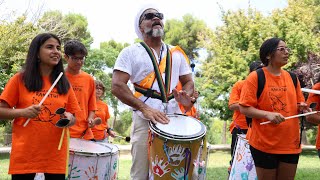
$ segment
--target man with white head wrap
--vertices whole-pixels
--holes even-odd
[[[181,112],[176,102],[181,102],[184,106],[192,106],[191,99],[194,87],[190,68],[188,64],[188,58],[180,47],[166,45],[162,40],[164,33],[163,15],[156,7],[149,5],[142,8],[138,13],[135,20],[135,29],[137,36],[144,42],[134,44],[122,50],[117,59],[114,68],[112,80],[112,93],[124,103],[133,108],[133,120],[131,132],[132,156],[132,165],[130,174],[132,179],[143,180],[147,179],[149,170],[148,155],[148,145],[147,143],[149,126],[148,125],[149,120],[156,123],[168,124],[169,120],[165,113],[181,113]],[[135,86],[135,95],[131,92],[127,85],[129,79]],[[180,80],[184,88],[178,92],[175,88]],[[168,71],[169,73],[165,73],[163,69],[167,69],[165,65],[167,61],[171,62],[171,66]],[[158,64],[160,70],[155,72],[154,62]],[[161,97],[155,97],[155,92],[162,94]],[[158,78],[163,79],[163,84],[159,83]],[[165,83],[166,75],[171,78]]]

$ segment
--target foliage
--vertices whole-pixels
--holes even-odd
[[[199,38],[200,34],[202,34],[206,31],[207,27],[204,21],[197,19],[190,14],[187,14],[182,17],[182,21],[180,21],[176,19],[167,20],[164,27],[165,27],[165,36],[164,41],[169,44],[175,45],[179,45],[185,52],[191,61],[192,60],[199,56],[198,55],[199,45]]]
[[[128,136],[130,133],[130,128],[132,120],[132,111],[130,110],[126,110],[124,111],[120,114],[120,118],[118,119],[121,119],[117,121],[114,127],[114,128],[118,133],[119,131],[119,135],[124,136]]]
[[[317,52],[319,47],[319,35],[317,29],[320,24],[316,21],[318,18],[319,6],[314,6],[307,3],[312,1],[297,0],[293,1],[289,1],[289,6],[282,10],[276,10],[269,16],[264,16],[258,11],[253,9],[223,12],[222,20],[225,23],[213,32],[209,32],[202,36],[202,44],[209,52],[209,56],[203,64],[201,76],[201,93],[206,97],[204,102],[209,108],[213,110],[213,113],[222,119],[227,120],[231,118],[231,113],[228,109],[228,99],[231,88],[236,81],[243,79],[247,76],[248,70],[248,65],[253,61],[259,59],[259,48],[263,41],[271,37],[279,37],[284,39],[292,50],[290,61],[286,67],[292,69],[297,61],[306,61],[307,57],[307,52]]]
[[[72,13],[66,14],[68,15],[64,15],[59,11],[48,11],[43,14],[43,16],[39,19],[38,24],[37,24],[40,30],[40,31],[47,32],[51,32],[55,34],[60,38],[61,38],[62,42],[65,42],[71,39],[75,39],[80,40],[83,44],[84,42],[85,46],[89,48],[93,41],[93,39],[91,36],[90,32],[88,30],[88,24],[87,19],[83,15]]]
[[[111,82],[112,78],[111,69],[113,67],[117,57],[121,50],[126,47],[130,45],[126,43],[125,44],[117,43],[115,40],[111,40],[107,42],[102,42],[99,49],[94,49],[90,50],[88,58],[86,58],[86,61],[84,66],[84,70],[89,73],[96,77],[99,80],[103,82],[106,88],[105,90],[106,98],[109,100],[108,103],[112,107],[114,111],[114,114],[115,120],[118,113],[119,113],[118,106],[119,102],[117,98],[111,94]]]
[[[4,38],[0,38],[0,65],[1,69],[0,74],[0,92],[2,92],[5,84],[11,76],[20,70],[25,60],[28,49],[30,43],[32,38],[37,34],[37,31],[33,24],[26,21],[26,16],[19,16],[15,21],[11,22],[1,21],[0,24],[0,37],[6,37]]]

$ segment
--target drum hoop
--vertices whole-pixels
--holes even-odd
[[[152,133],[156,134],[158,138],[165,141],[169,140],[174,142],[185,143],[190,143],[194,141],[200,140],[201,138],[205,136],[205,133],[201,136],[190,138],[181,139],[180,137],[180,139],[173,137],[168,136],[164,136],[155,132],[151,129]]]
[[[189,141],[195,140],[200,138],[204,136],[206,133],[206,129],[205,125],[201,122],[197,120],[198,123],[200,124],[201,128],[200,132],[190,135],[177,135],[165,132],[166,131],[163,131],[157,127],[150,121],[149,122],[149,126],[151,130],[152,131],[156,134],[160,136],[162,136],[166,139],[174,140]],[[176,113],[174,114],[167,114],[167,116],[177,116],[175,115],[187,116],[185,115]],[[192,118],[191,116],[190,118]]]
[[[110,156],[111,153],[110,152],[106,153],[96,153],[86,152],[82,152],[70,150],[70,153],[77,155],[92,157],[97,157],[102,156],[100,157],[105,156]]]
[[[112,151],[108,153],[111,153],[112,155],[117,154],[118,154],[119,150],[120,151],[118,146],[114,145],[115,144],[111,144],[115,146],[113,147],[117,147],[115,148],[111,148],[111,147],[106,145],[105,143],[97,142],[99,144],[103,146],[108,148],[108,149]],[[113,152],[114,149],[118,150]]]

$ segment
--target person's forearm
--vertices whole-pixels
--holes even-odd
[[[0,110],[0,119],[11,120],[18,117],[22,117],[21,110],[22,109],[17,109],[7,108],[1,107]]]
[[[266,111],[254,108],[255,107],[248,107],[239,105],[240,111],[241,113],[250,118],[261,119],[265,119],[267,115],[268,111]]]
[[[89,111],[88,118],[86,119],[94,119],[95,115],[95,111]]]
[[[143,108],[148,105],[145,104],[140,100],[133,95],[131,91],[128,87],[127,84],[119,82],[120,83],[113,83],[112,88],[112,94],[116,96],[121,102],[135,109],[139,110],[143,109]]]
[[[233,105],[232,103],[229,107],[229,109],[233,111],[238,110],[240,110],[239,105],[240,107],[239,103],[234,103]]]
[[[193,81],[189,81],[185,84],[184,85],[182,89],[191,97],[193,96],[194,90],[194,85]]]
[[[314,114],[306,116],[306,120],[311,123],[318,125],[320,124],[320,115],[316,114]]]

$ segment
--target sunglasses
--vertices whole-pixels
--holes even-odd
[[[286,47],[278,47],[277,50],[282,51],[280,52],[285,53],[286,50],[289,54],[291,51],[291,49]]]
[[[142,16],[145,18],[141,18],[140,23],[140,25],[142,21],[145,20],[150,20],[156,17],[160,19],[161,20],[163,20],[164,16],[163,13],[147,13]]]

